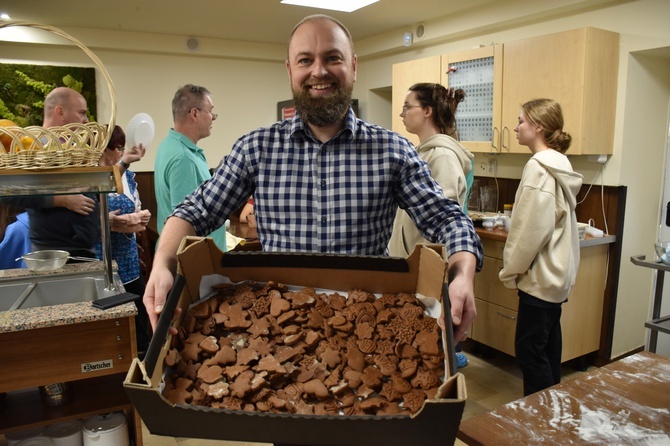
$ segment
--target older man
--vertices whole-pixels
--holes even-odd
[[[158,232],[162,233],[165,220],[178,205],[203,182],[212,177],[203,150],[197,145],[200,140],[211,135],[213,121],[219,116],[213,112],[214,106],[210,91],[203,87],[189,84],[178,89],[173,98],[172,107],[174,126],[157,148],[154,172],[154,182],[157,204],[157,220]],[[226,247],[225,226],[214,231],[211,235],[219,248],[225,251]]]

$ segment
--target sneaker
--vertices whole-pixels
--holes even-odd
[[[465,367],[468,363],[467,356],[463,353],[456,353],[456,362],[457,368],[461,368]]]

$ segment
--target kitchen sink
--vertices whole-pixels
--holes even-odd
[[[114,289],[106,289],[103,273],[98,276],[89,272],[79,274],[73,273],[58,275],[24,277],[19,279],[12,279],[0,281],[0,311],[4,311],[49,306],[71,303],[92,301],[102,298],[118,294],[123,291],[118,274],[114,275]]]

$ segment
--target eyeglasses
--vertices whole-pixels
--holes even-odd
[[[210,111],[204,110],[200,108],[196,107],[193,107],[196,109],[200,111],[206,112],[210,114],[212,118],[212,120],[216,120],[218,118],[218,114],[214,113]]]
[[[409,109],[419,107],[423,107],[420,105],[404,105],[402,108],[402,112],[404,113]]]
[[[108,149],[112,150],[116,150],[121,152],[125,151],[125,147],[121,146],[123,147],[119,147],[111,148],[113,147],[108,147]]]

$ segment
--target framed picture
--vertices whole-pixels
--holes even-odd
[[[0,63],[0,118],[10,120],[22,127],[33,125],[42,125],[44,110],[44,100],[47,94],[56,87],[69,87],[81,93],[87,101],[90,121],[94,121],[97,113],[96,104],[96,68],[22,64]]]

